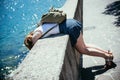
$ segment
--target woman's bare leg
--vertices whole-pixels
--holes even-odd
[[[111,54],[113,53],[109,51],[111,50],[103,50],[103,49],[98,47],[98,46],[87,44],[86,45],[87,48],[91,48],[97,50],[108,54],[108,51],[110,55]]]
[[[75,46],[75,47],[78,51],[79,52],[83,54],[90,55],[90,56],[94,56],[101,57],[105,59],[109,58],[109,54],[107,54],[108,52],[104,50],[97,48],[89,46],[85,46],[87,45],[85,44],[83,38],[83,34],[81,33],[79,37]]]

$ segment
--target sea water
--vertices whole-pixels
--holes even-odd
[[[64,4],[66,0],[0,0],[0,80],[1,80],[5,77],[4,76],[8,74],[17,67],[20,62],[22,61],[29,51],[28,50],[23,43],[24,41],[25,36],[31,31],[36,28],[36,24],[39,22],[42,15],[42,14],[47,12],[52,6],[58,8],[62,7]]]

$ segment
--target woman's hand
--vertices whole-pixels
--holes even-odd
[[[32,42],[32,35],[28,35],[27,37],[28,41]]]

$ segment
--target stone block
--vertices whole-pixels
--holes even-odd
[[[72,47],[70,43],[69,36],[67,35],[58,35],[60,36],[55,36],[43,39],[38,40],[37,42],[31,50],[23,61],[19,66],[10,76],[11,80],[78,80],[79,76],[79,64],[80,54],[76,53],[75,49],[73,48]]]

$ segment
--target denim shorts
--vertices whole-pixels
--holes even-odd
[[[74,19],[68,19],[59,24],[60,33],[67,34],[69,35],[72,47],[73,46],[74,47],[80,34],[80,31],[81,33],[83,29],[81,28],[83,28],[81,23],[78,21]]]

